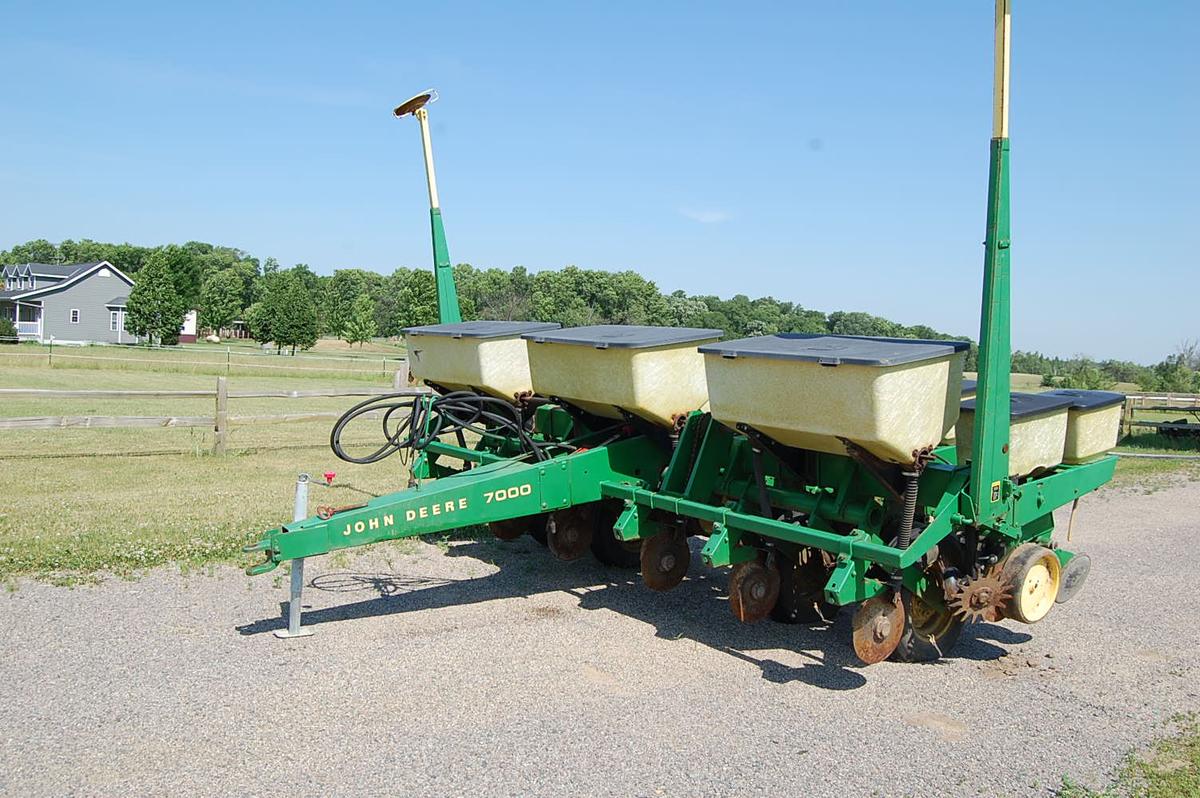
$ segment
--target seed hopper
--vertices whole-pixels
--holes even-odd
[[[409,487],[358,506],[324,511],[269,531],[250,549],[263,557],[248,573],[265,573],[285,562],[382,541],[486,524],[502,541],[532,534],[560,561],[592,556],[611,566],[639,569],[648,590],[667,591],[682,582],[694,560],[689,540],[703,540],[698,557],[709,567],[729,567],[728,604],[739,621],[815,622],[853,604],[853,649],[864,662],[934,660],[950,651],[966,622],[1009,619],[1032,624],[1079,591],[1090,560],[1053,542],[1054,512],[1112,479],[1118,416],[1105,396],[1021,396],[1010,392],[1010,237],[1008,109],[1009,1],[997,0],[996,60],[978,375],[963,409],[965,342],[787,334],[723,341],[720,330],[607,325],[569,329],[538,322],[461,322],[438,208],[426,113],[429,91],[396,110],[418,116],[425,148],[441,324],[407,330],[413,371],[433,392],[371,399],[350,410],[332,432],[335,452],[356,462],[374,462],[398,453],[412,456]],[[346,423],[371,411],[382,411],[386,441],[371,455],[352,457],[338,443]],[[292,605],[298,609],[302,581],[293,579]]]

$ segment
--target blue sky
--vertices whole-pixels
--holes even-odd
[[[391,106],[429,85],[442,93],[430,116],[452,259],[489,267],[636,269],[671,291],[778,296],[821,310],[858,310],[977,336],[991,86],[991,3],[981,0],[937,2],[643,3],[3,3],[0,7],[0,247],[33,238],[88,238],[149,244],[202,239],[317,269],[425,266],[430,261],[418,132],[415,122],[390,118]],[[1013,33],[1014,344],[1021,349],[1156,361],[1199,332],[1196,272],[1197,158],[1200,11],[1194,3],[1121,4],[1017,1]]]

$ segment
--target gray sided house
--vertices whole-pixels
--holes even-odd
[[[138,338],[125,330],[125,303],[134,281],[106,261],[65,265],[32,263],[0,267],[4,290],[0,292],[0,316],[15,322],[20,340],[48,342],[52,339],[66,343],[136,343]]]

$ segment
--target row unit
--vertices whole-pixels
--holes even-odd
[[[960,410],[966,342],[797,334],[780,334],[720,342],[721,330],[620,325],[603,325],[563,329],[553,323],[480,321],[415,327],[405,330],[413,376],[449,390],[475,390],[511,400],[526,391],[551,397],[598,416],[621,419],[626,413],[668,427],[678,415],[703,409],[728,426],[747,425],[785,445],[844,455],[848,440],[888,462],[910,463],[916,451],[938,443],[956,430],[961,460],[969,457],[971,435],[963,420],[973,415],[973,404]],[[1036,466],[1026,470],[1016,451],[1028,448],[1013,439],[1014,475],[1062,463],[1069,403],[1062,406],[1063,429],[1059,439],[1059,459],[1046,463],[1048,426],[1038,426]],[[1086,432],[1070,455],[1077,460],[1093,456],[1114,446],[1117,423],[1112,423],[1112,443]],[[1014,414],[1014,430],[1021,429],[1024,417]],[[1034,418],[1054,414],[1041,408]]]

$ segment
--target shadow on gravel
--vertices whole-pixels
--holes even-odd
[[[755,624],[741,624],[729,612],[726,599],[727,571],[705,568],[694,550],[690,576],[674,590],[659,594],[645,587],[636,573],[607,568],[589,558],[563,564],[529,539],[507,544],[486,540],[471,540],[449,548],[448,555],[474,557],[495,564],[500,570],[485,576],[459,580],[387,573],[336,572],[315,576],[306,587],[329,593],[367,593],[370,599],[314,610],[305,605],[304,626],[310,626],[560,592],[574,596],[583,611],[608,610],[652,625],[660,639],[693,641],[760,667],[763,678],[776,683],[802,682],[828,690],[853,690],[867,683],[850,643],[852,612],[842,611],[827,623],[787,625],[768,621]],[[999,646],[1027,642],[1031,636],[991,624],[969,624],[951,657],[992,661],[1009,653]],[[280,602],[280,615],[236,627],[241,635],[254,635],[285,628],[287,604]],[[798,666],[786,664],[754,652],[787,649],[810,661]]]

